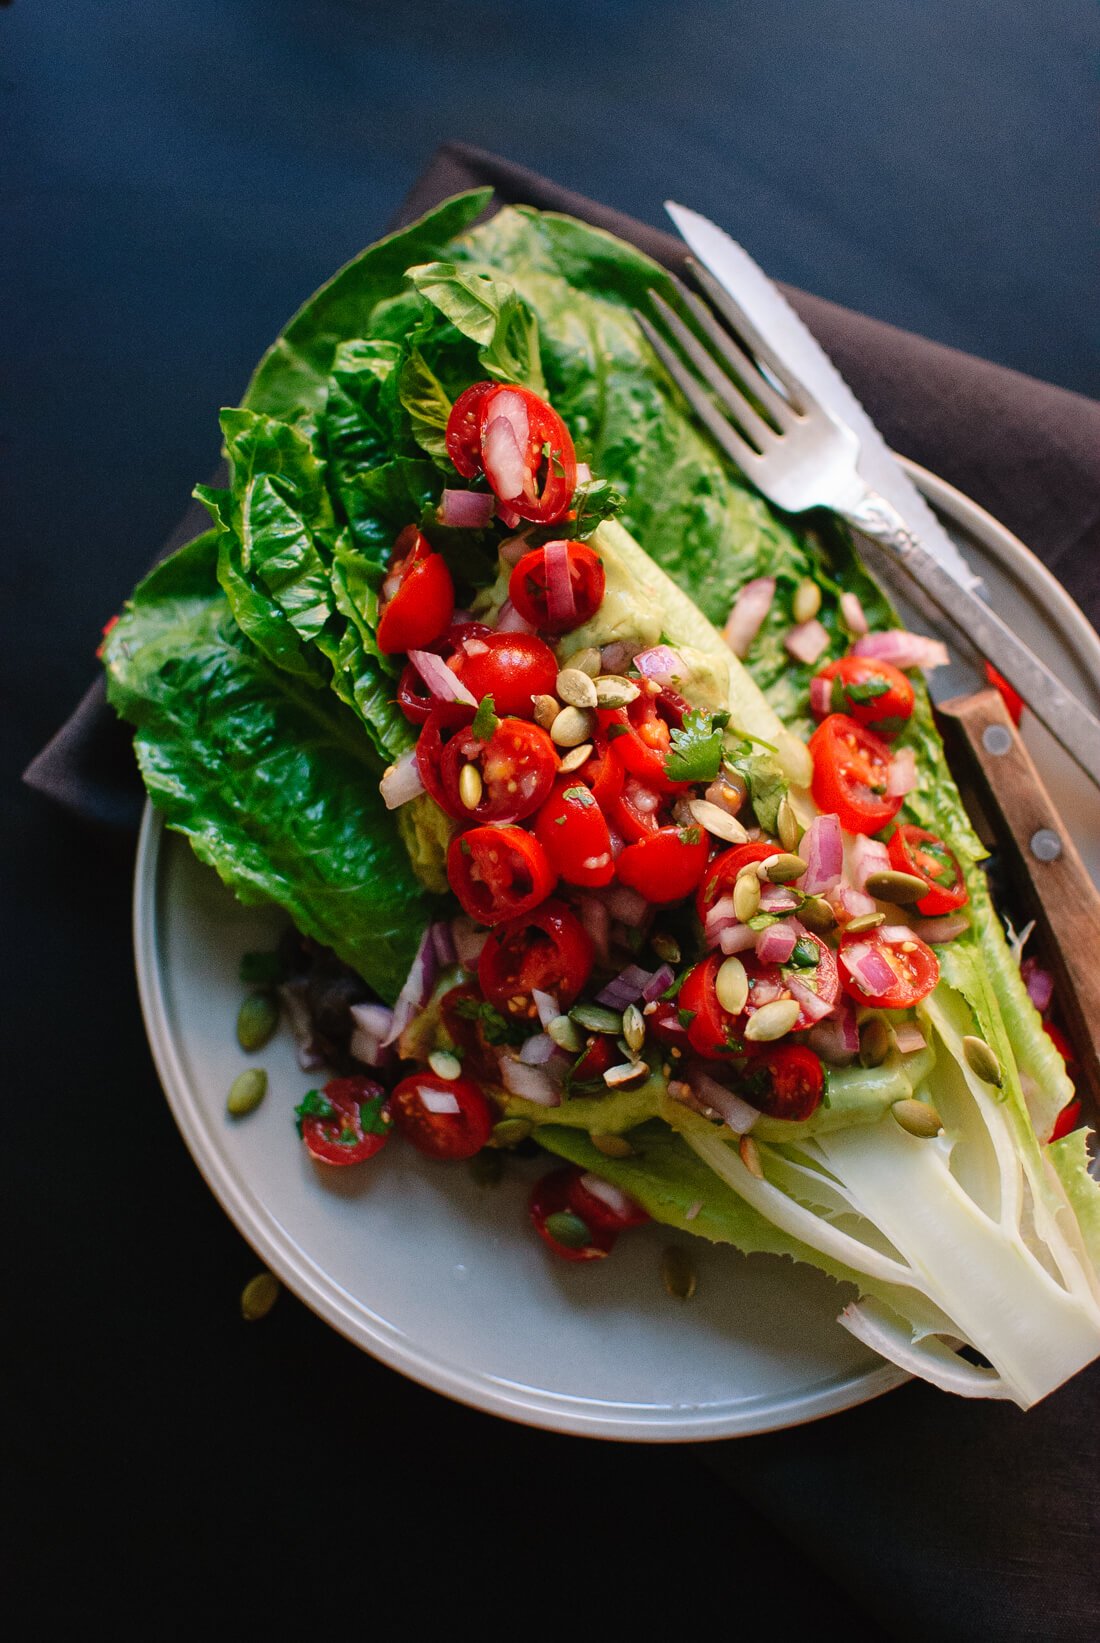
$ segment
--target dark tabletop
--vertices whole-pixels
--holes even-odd
[[[523,1430],[452,1405],[373,1363],[286,1295],[263,1324],[243,1325],[237,1297],[258,1264],[201,1181],[161,1099],[138,1013],[129,936],[130,835],[85,826],[14,781],[92,678],[95,638],[217,458],[216,409],[238,398],[253,361],[303,295],[385,225],[442,139],[480,143],[652,224],[669,192],[726,222],[774,275],[853,308],[1080,392],[1097,393],[1094,306],[1085,244],[1095,188],[1081,157],[1089,127],[1092,9],[1086,0],[853,0],[558,3],[544,18],[512,5],[338,0],[20,0],[0,9],[0,336],[0,493],[4,500],[3,684],[5,932],[7,1381],[2,1427],[7,1522],[0,1543],[46,1634],[97,1613],[156,1638],[265,1624],[288,1634],[331,1621],[376,1625],[383,1593],[397,1597],[406,1627],[470,1625],[492,1638],[530,1627],[688,1633],[762,1612],[773,1636],[1079,1638],[1096,1635],[1095,1542],[1095,1425],[1083,1432],[1073,1388],[1029,1416],[964,1419],[919,1387],[802,1432],[697,1450],[614,1446]],[[1097,584],[1066,530],[1065,578],[1081,598]],[[913,371],[951,373],[950,356],[915,353]],[[921,1468],[945,1466],[939,1497]]]

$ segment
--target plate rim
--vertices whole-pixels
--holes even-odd
[[[343,1288],[312,1261],[233,1170],[207,1135],[169,1026],[156,947],[157,909],[165,823],[146,799],[135,858],[132,917],[136,975],[144,1026],[160,1081],[177,1127],[203,1179],[242,1237],[294,1295],[361,1350],[427,1388],[467,1406],[523,1424],[568,1435],[640,1442],[703,1442],[786,1429],[856,1407],[904,1383],[911,1377],[891,1365],[820,1382],[760,1409],[760,1399],[732,1411],[728,1406],[619,1405],[505,1383],[486,1372],[457,1368],[397,1330],[353,1311]],[[957,525],[979,540],[1015,579],[1039,587],[1086,670],[1100,677],[1100,637],[1056,578],[1009,529],[954,486],[902,456],[898,460],[928,500]]]

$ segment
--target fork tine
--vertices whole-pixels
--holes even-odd
[[[664,339],[645,315],[634,309],[634,316],[647,339],[669,374],[679,387],[694,410],[735,464],[751,477],[762,460],[758,452],[742,438],[719,411],[694,374]]]
[[[774,429],[770,427],[746,399],[745,389],[726,374],[674,311],[654,290],[647,293],[655,312],[697,371],[708,383],[724,408],[737,423],[753,445],[762,453],[767,449],[768,440],[776,437]]]
[[[805,415],[807,405],[814,403],[813,397],[785,363],[778,359],[751,321],[737,306],[728,293],[707,269],[694,258],[687,258],[687,264],[693,277],[701,287],[712,305],[744,339],[760,362],[764,364],[786,394],[789,404],[799,415]]]
[[[771,381],[763,374],[757,361],[744,351],[733,336],[719,324],[710,310],[695,294],[674,275],[670,276],[682,300],[700,327],[710,339],[717,353],[728,362],[747,391],[764,406],[780,430],[784,430],[798,411],[778,392]]]

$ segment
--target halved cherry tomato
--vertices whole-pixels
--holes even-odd
[[[555,995],[562,1011],[574,1002],[588,980],[594,957],[592,940],[578,919],[563,903],[554,899],[494,930],[485,944],[478,964],[478,980],[484,997],[505,1016],[531,1018],[537,1013],[531,995],[535,988]]]
[[[1058,1115],[1049,1139],[1051,1143],[1063,1138],[1079,1126],[1082,1109],[1082,1102],[1078,1099],[1073,1099],[1065,1105]]]
[[[746,1064],[743,1084],[739,1086],[738,1093],[768,1117],[796,1122],[810,1118],[820,1105],[824,1095],[824,1070],[820,1058],[805,1045],[775,1044],[756,1049]]]
[[[1043,1024],[1044,1029],[1069,1069],[1073,1068],[1076,1060],[1075,1053],[1072,1046],[1060,1028],[1048,1020],[1044,1019]]]
[[[831,711],[845,715],[883,736],[897,734],[911,717],[915,699],[913,687],[906,675],[894,665],[868,657],[848,655],[827,664],[817,676],[831,683]]]
[[[682,1049],[688,1044],[687,1031],[680,1021],[677,1002],[673,1000],[659,1000],[653,1013],[645,1017],[647,1034],[658,1042],[669,1046]]]
[[[812,795],[820,811],[837,815],[843,827],[850,832],[870,835],[880,830],[895,817],[902,804],[902,797],[886,792],[892,756],[888,747],[874,732],[845,715],[833,713],[823,720],[810,739],[809,747],[814,763]]]
[[[685,1027],[689,1043],[699,1054],[710,1058],[741,1049],[738,1027],[739,1017],[731,1016],[719,1003],[716,990],[716,977],[724,959],[721,953],[708,956],[689,971],[677,995],[676,1006],[680,1023]]]
[[[473,1157],[488,1141],[494,1120],[493,1109],[477,1085],[468,1078],[445,1079],[427,1069],[404,1079],[395,1086],[391,1099],[396,1128],[424,1155],[441,1160],[459,1160]]]
[[[597,718],[613,754],[627,773],[633,775],[650,787],[662,792],[683,791],[688,784],[671,780],[665,771],[665,760],[671,748],[669,724],[660,711],[658,699],[645,690],[628,708],[597,709]]]
[[[556,879],[540,844],[533,836],[517,827],[489,825],[472,828],[453,839],[447,854],[447,879],[464,910],[480,923],[491,926],[534,910],[552,892]]]
[[[709,852],[708,836],[701,827],[664,826],[648,836],[624,848],[616,859],[615,868],[619,881],[643,895],[651,903],[660,905],[678,901],[690,895],[699,883],[706,868]]]
[[[593,739],[594,751],[577,772],[578,778],[590,787],[597,804],[606,815],[610,815],[614,804],[622,790],[625,778],[625,773],[621,763],[613,757],[605,738],[598,732]]]
[[[955,910],[968,902],[968,892],[960,865],[954,854],[936,835],[911,824],[901,824],[888,841],[888,850],[891,863],[896,870],[924,879],[930,890],[915,903],[917,911],[923,915],[933,917]]]
[[[459,645],[450,663],[451,669],[479,702],[487,694],[492,694],[497,715],[531,717],[533,695],[553,693],[559,669],[554,654],[548,645],[534,635],[488,631],[483,635],[468,638]]]
[[[568,1076],[568,1088],[570,1093],[576,1093],[590,1086],[596,1086],[601,1094],[608,1088],[602,1082],[603,1074],[620,1059],[620,1053],[613,1040],[605,1035],[594,1035],[573,1065]]]
[[[542,845],[552,869],[566,882],[588,888],[603,887],[614,877],[615,869],[607,821],[598,807],[591,791],[575,777],[559,777],[549,797],[540,809],[535,826],[536,837]]]
[[[800,1013],[789,1031],[802,1031],[820,1017],[800,994],[802,988],[815,995],[824,1008],[832,1007],[839,995],[840,987],[835,953],[819,937],[799,925],[798,930],[799,943],[811,944],[816,950],[817,964],[802,966],[765,964],[753,955],[745,955],[743,959],[749,982],[749,990],[745,1013],[750,1016],[767,1003],[782,999],[796,998],[800,1004]]]
[[[496,495],[514,514],[531,521],[550,524],[566,517],[576,488],[576,460],[573,442],[563,421],[548,403],[526,388],[499,384],[478,401],[479,445],[480,463]],[[523,476],[518,491],[510,479],[513,474]]]
[[[437,640],[450,624],[454,609],[454,589],[452,579],[442,556],[432,551],[430,545],[415,526],[410,525],[401,532],[394,547],[390,569],[383,585],[377,633],[378,648],[386,655],[426,648]]]
[[[570,541],[563,544],[550,544],[533,549],[523,555],[514,568],[509,581],[509,597],[514,607],[527,622],[544,632],[563,633],[581,626],[593,616],[603,601],[606,579],[602,561],[585,542]],[[546,555],[547,547],[558,548],[565,548],[565,568],[573,591],[573,611],[568,616],[550,615]]]
[[[593,1227],[573,1209],[569,1195],[570,1188],[577,1173],[575,1166],[568,1166],[553,1171],[539,1180],[532,1191],[529,1203],[530,1218],[538,1234],[555,1255],[570,1262],[585,1261],[604,1258],[612,1251],[616,1237],[615,1233]],[[554,1235],[554,1229],[569,1235],[569,1243],[560,1242]]]
[[[387,1092],[378,1084],[363,1076],[331,1079],[320,1092],[312,1090],[296,1110],[301,1138],[311,1156],[320,1163],[339,1166],[357,1164],[375,1155],[386,1143],[393,1126]]]
[[[846,994],[858,1003],[889,1009],[907,1009],[918,1003],[933,990],[939,980],[939,962],[934,952],[908,926],[885,926],[853,935],[842,935],[837,956],[841,983]],[[884,967],[878,980],[869,979],[866,987],[855,977],[854,961],[866,958],[869,950],[872,964],[876,961]]]
[[[586,1186],[583,1171],[576,1166],[573,1180],[567,1192],[568,1205],[592,1230],[615,1233],[646,1223],[650,1218],[647,1212],[627,1194],[621,1193],[621,1201],[613,1205]]]
[[[433,713],[421,732],[417,745],[417,764],[425,789],[454,820],[478,823],[514,823],[535,813],[550,792],[559,763],[556,748],[545,731],[527,720],[503,717],[487,742],[474,737],[468,723],[454,730],[448,741],[443,742],[443,715]],[[474,764],[482,780],[482,792],[478,804],[471,809],[463,801],[460,784],[464,765]]]
[[[483,1001],[479,989],[472,985],[462,985],[449,990],[440,1000],[440,1012],[443,1026],[452,1043],[461,1053],[464,1072],[484,1081],[495,1080],[497,1076],[497,1059],[485,1036],[479,1016]]]
[[[624,783],[621,793],[610,808],[610,819],[617,833],[628,843],[636,843],[656,833],[667,819],[661,794],[646,785],[634,776],[626,776],[620,767]]]
[[[446,724],[461,724],[469,713],[467,704],[456,702],[441,702],[431,695],[414,665],[409,662],[403,671],[398,688],[397,701],[407,719],[414,723],[425,724],[433,710],[440,712],[440,722]],[[430,646],[424,647],[444,658],[452,667],[456,651],[460,652],[466,640],[483,639],[493,632],[485,624],[473,622],[453,623],[447,633]]]
[[[988,683],[996,688],[1001,695],[1011,720],[1016,726],[1020,724],[1024,705],[1022,697],[990,663],[986,662],[985,672]]]
[[[744,867],[781,853],[781,847],[778,843],[761,840],[734,846],[717,856],[710,864],[696,898],[696,908],[700,918],[704,920],[709,909],[723,896],[731,894],[739,874]]]
[[[474,478],[482,469],[480,433],[480,410],[485,397],[500,385],[496,382],[485,380],[470,385],[455,401],[448,418],[445,434],[445,445],[452,462],[462,478]]]

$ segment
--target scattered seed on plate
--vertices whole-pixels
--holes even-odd
[[[725,1011],[734,1016],[740,1015],[744,1008],[748,998],[748,977],[743,963],[739,957],[733,955],[726,958],[720,966],[715,979],[715,991],[719,1003]]]
[[[796,852],[802,838],[802,829],[788,799],[784,797],[779,806],[777,820],[777,831],[784,850],[792,853]]]
[[[249,1068],[239,1074],[230,1087],[227,1099],[227,1110],[233,1117],[243,1117],[256,1110],[263,1100],[267,1090],[268,1078],[266,1071],[261,1068]]]
[[[596,679],[595,687],[598,706],[602,709],[614,709],[624,707],[637,700],[641,693],[638,685],[621,675],[607,674]]]
[[[278,1298],[281,1287],[277,1278],[268,1270],[255,1275],[245,1286],[240,1296],[240,1307],[242,1319],[248,1322],[258,1321],[267,1316]]]
[[[565,667],[557,676],[555,688],[556,693],[563,703],[582,710],[594,708],[597,703],[597,693],[595,684],[588,673],[573,667]]]
[[[631,1004],[625,1009],[623,1017],[623,1037],[629,1052],[636,1056],[645,1042],[646,1028],[642,1013],[636,1004]]]
[[[675,1299],[688,1300],[694,1295],[697,1285],[697,1273],[690,1253],[679,1245],[669,1245],[661,1254],[661,1275],[668,1294]]]
[[[275,1032],[279,1019],[279,1007],[275,994],[264,991],[250,994],[242,1003],[237,1018],[236,1030],[238,1042],[245,1051],[252,1052],[264,1047]]]
[[[891,869],[887,869],[868,875],[864,886],[866,893],[877,899],[897,905],[913,904],[929,892],[927,883],[915,875]]]
[[[748,835],[743,825],[726,810],[704,799],[690,800],[688,807],[694,820],[710,834],[732,844],[740,844],[746,842]]]
[[[741,923],[746,924],[759,910],[761,895],[760,884],[754,873],[749,872],[738,876],[733,888],[733,904],[735,916]]]
[[[569,657],[566,665],[572,669],[577,669],[593,678],[599,674],[602,666],[602,659],[600,650],[594,647],[588,647]]]
[[[808,866],[802,858],[792,852],[784,852],[766,862],[766,875],[769,881],[775,884],[788,884],[803,876]]]

